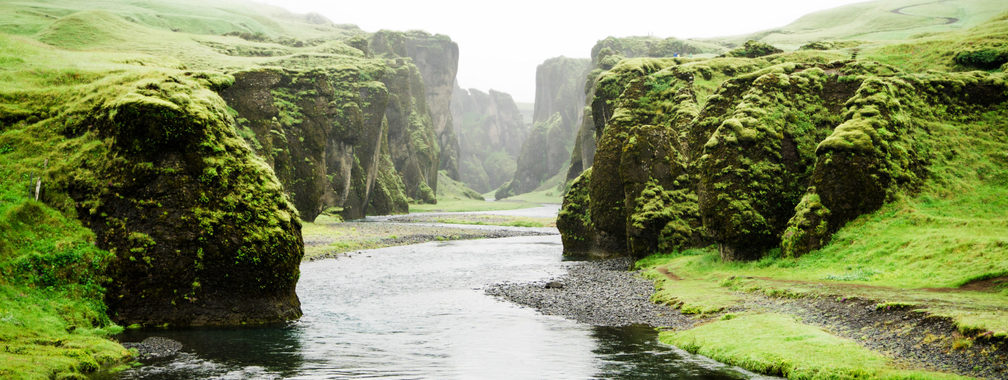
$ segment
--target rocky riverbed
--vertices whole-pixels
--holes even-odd
[[[655,287],[651,281],[638,276],[636,272],[627,271],[633,260],[622,258],[608,260],[573,262],[569,263],[568,273],[556,278],[530,283],[502,283],[488,287],[485,292],[499,298],[534,308],[545,314],[562,316],[589,324],[601,326],[623,326],[635,324],[643,324],[655,327],[688,328],[694,324],[695,320],[666,305],[659,305],[649,301]]]

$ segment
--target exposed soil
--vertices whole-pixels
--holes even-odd
[[[972,281],[955,289],[970,291],[993,292],[1000,291],[1001,289],[1008,288],[1008,275],[987,279]]]

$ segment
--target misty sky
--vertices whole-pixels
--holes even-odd
[[[654,1],[624,0],[596,1],[507,0],[494,2],[441,0],[434,1],[400,0],[259,0],[300,13],[317,12],[338,23],[356,24],[366,31],[373,32],[381,29],[404,30],[418,29],[450,36],[460,47],[458,81],[463,88],[492,89],[509,93],[519,102],[534,102],[535,67],[545,59],[557,56],[580,57],[588,58],[595,42],[608,36],[628,36],[647,35],[684,38],[737,35],[782,26],[809,12],[857,2],[862,0],[758,0],[754,1],[704,0],[687,1],[675,0]]]

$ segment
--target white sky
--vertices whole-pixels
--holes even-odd
[[[585,1],[507,0],[494,2],[445,0],[414,1],[406,0],[258,0],[286,8],[297,13],[317,12],[338,23],[354,24],[371,33],[380,29],[405,30],[417,29],[450,36],[460,47],[458,82],[463,88],[492,89],[509,93],[519,102],[534,102],[535,67],[546,59],[557,56],[589,58],[591,48],[595,42],[608,36],[645,36],[689,38],[739,35],[785,25],[805,14],[863,0],[696,0],[688,1],[676,0],[654,1],[633,0]]]

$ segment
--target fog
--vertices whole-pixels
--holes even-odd
[[[360,0],[356,1],[289,0],[260,0],[298,13],[317,12],[338,23],[355,24],[370,33],[381,29],[404,30],[417,29],[450,36],[460,47],[458,81],[463,88],[493,89],[509,93],[519,102],[534,101],[535,67],[547,58],[561,56],[588,58],[595,42],[608,36],[645,36],[689,38],[737,35],[783,26],[805,14],[859,1],[855,0],[779,0],[745,1],[712,0],[694,1],[541,1],[515,0],[503,2],[459,1]]]

